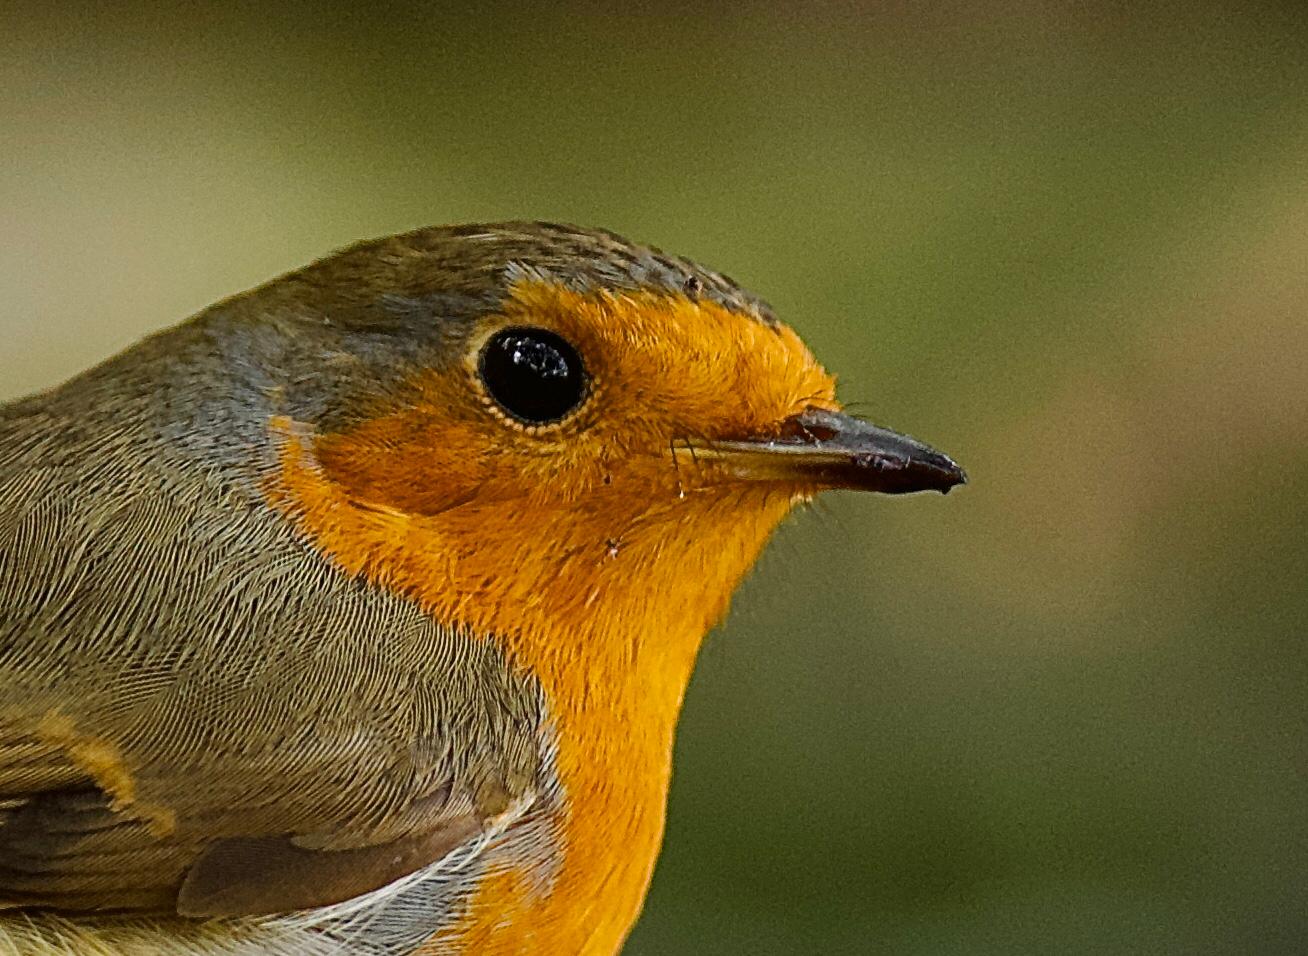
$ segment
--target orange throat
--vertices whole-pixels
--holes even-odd
[[[281,470],[268,487],[269,500],[344,571],[415,600],[439,622],[463,626],[499,642],[511,664],[535,676],[543,690],[557,737],[556,768],[565,798],[557,833],[562,858],[549,894],[534,893],[521,872],[503,868],[483,880],[461,922],[432,940],[430,952],[516,953],[521,951],[611,953],[620,946],[640,910],[661,843],[674,730],[696,654],[704,635],[725,613],[731,593],[800,494],[777,486],[720,485],[684,489],[670,482],[665,501],[652,501],[615,481],[565,509],[529,510],[531,527],[524,526],[522,509],[475,500],[426,515],[359,498],[353,491],[358,456],[278,420],[272,423],[281,445]]]

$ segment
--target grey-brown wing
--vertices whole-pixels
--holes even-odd
[[[66,440],[74,425],[35,411],[0,416],[0,907],[232,913],[275,912],[338,901],[375,888],[443,855],[532,791],[541,767],[539,691],[508,668],[491,642],[439,626],[408,601],[342,575],[229,475],[206,474],[180,465],[159,468],[132,434],[100,431],[95,444]]]

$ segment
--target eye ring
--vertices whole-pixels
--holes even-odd
[[[529,326],[512,326],[498,330],[488,338],[481,348],[476,367],[480,385],[498,412],[512,422],[530,429],[547,427],[564,421],[583,404],[590,392],[590,380],[578,351],[563,337],[547,329]]]

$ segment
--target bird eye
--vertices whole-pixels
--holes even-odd
[[[542,425],[559,421],[580,404],[586,393],[586,376],[580,356],[568,342],[557,334],[543,329],[517,327],[500,330],[491,337],[482,350],[479,366],[480,376],[489,395],[511,417],[527,425]]]

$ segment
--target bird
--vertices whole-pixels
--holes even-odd
[[[0,406],[0,952],[23,954],[368,954],[615,954],[640,913],[663,836],[675,726],[698,649],[777,526],[798,506],[831,489],[943,493],[967,480],[957,463],[924,443],[843,412],[833,378],[765,302],[722,274],[602,230],[528,221],[431,227],[357,244],[218,303],[49,390]]]

